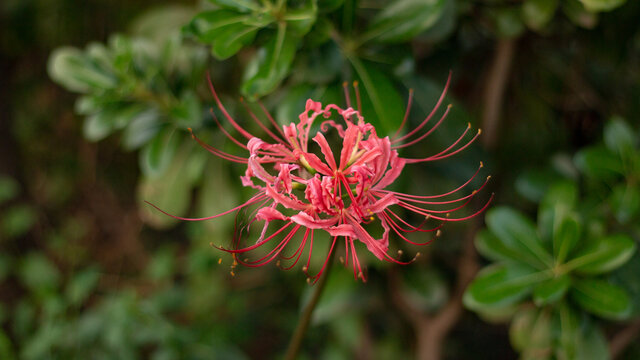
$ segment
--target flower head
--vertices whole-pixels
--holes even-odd
[[[450,76],[444,91],[434,109],[419,126],[402,136],[398,136],[406,122],[411,105],[411,91],[405,117],[393,138],[378,135],[374,126],[366,121],[359,111],[351,107],[346,85],[347,109],[331,104],[325,105],[309,99],[298,120],[280,128],[260,103],[261,108],[276,130],[271,130],[247,107],[250,116],[270,138],[268,141],[254,136],[241,126],[228,114],[209,79],[210,89],[221,112],[244,140],[237,139],[224,129],[212,111],[213,117],[228,138],[250,154],[246,158],[230,154],[202,142],[192,133],[193,137],[210,152],[222,158],[246,165],[246,172],[241,178],[242,185],[256,189],[256,194],[244,203],[223,213],[203,218],[173,217],[184,220],[208,220],[245,209],[253,209],[246,225],[237,229],[232,248],[217,247],[234,255],[234,266],[238,263],[253,267],[262,266],[277,259],[291,262],[289,269],[297,264],[308,246],[308,256],[303,270],[313,282],[320,277],[337,245],[344,242],[346,263],[351,263],[355,277],[366,281],[356,249],[356,243],[361,242],[378,259],[405,265],[413,261],[402,261],[389,254],[389,236],[392,232],[405,241],[415,245],[425,245],[431,242],[433,236],[421,243],[410,240],[404,233],[431,232],[438,236],[444,222],[465,220],[482,212],[489,203],[471,215],[457,217],[453,215],[471,201],[477,190],[453,199],[447,199],[463,190],[478,173],[456,189],[440,195],[409,195],[385,189],[398,178],[407,164],[440,160],[460,152],[472,143],[480,133],[465,141],[470,125],[452,145],[438,153],[425,158],[413,159],[400,157],[398,150],[422,141],[436,129],[448,114],[450,105],[435,125],[420,133],[430,121],[443,101],[450,81]],[[309,275],[315,231],[324,231],[332,238],[331,247],[322,267],[314,276]],[[256,222],[263,223],[256,242],[246,247],[241,240],[243,232]],[[398,207],[414,213],[425,219],[421,224],[413,225],[396,213]],[[271,250],[258,259],[242,259],[238,255],[266,246]],[[379,238],[374,237],[368,229],[378,223],[383,232]],[[426,219],[434,219],[439,224],[425,229]],[[284,251],[291,244],[293,255],[285,255]],[[357,83],[353,83],[359,105],[360,100]],[[435,205],[449,207],[445,209],[429,209]],[[330,133],[336,141],[329,141]]]

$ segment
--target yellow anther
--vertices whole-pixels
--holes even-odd
[[[437,230],[436,233],[436,237],[440,237],[442,233],[442,231],[441,230]]]
[[[482,168],[484,166],[482,161],[480,161],[480,168]]]
[[[218,264],[221,264],[222,262],[222,258],[219,258],[218,260]]]
[[[234,271],[230,271],[230,274],[233,278],[235,275]]]
[[[482,129],[478,129],[478,134],[479,136],[482,132]]]
[[[343,264],[344,264],[344,259],[341,255],[339,258],[340,263]]]
[[[308,270],[308,268],[306,265],[302,267],[302,271],[305,272],[309,271]]]
[[[403,251],[402,250],[398,250],[397,252],[398,256],[402,256],[403,255]]]

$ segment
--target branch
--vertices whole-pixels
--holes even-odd
[[[614,359],[620,356],[624,351],[633,341],[637,339],[640,332],[640,320],[636,320],[636,321],[630,324],[619,332],[611,339],[610,344],[610,350],[611,358]]]
[[[482,120],[484,134],[482,138],[483,143],[487,149],[491,149],[495,148],[497,139],[497,132],[502,108],[504,100],[504,94],[509,76],[511,65],[513,61],[515,47],[516,43],[516,39],[500,39],[497,43],[493,59],[486,78],[486,87],[484,91],[484,104]]]

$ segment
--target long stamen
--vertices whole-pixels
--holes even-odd
[[[442,103],[446,95],[451,81],[452,74],[450,71],[444,90],[436,104],[429,115],[424,119],[422,123],[413,130],[407,134],[396,140],[392,141],[392,143],[395,143],[403,141],[408,138],[412,136],[428,123],[438,109]]]
[[[233,126],[236,130],[246,138],[249,139],[253,138],[254,136],[248,132],[239,125],[236,122],[229,114],[224,106],[220,100],[215,90],[211,80],[209,72],[207,72],[207,78],[209,87],[212,94],[219,108],[222,112],[226,118]]]
[[[201,141],[193,132],[192,128],[188,128],[188,132],[189,131],[193,139],[197,141],[201,146],[211,153],[221,158],[234,162],[240,163],[247,164],[248,160],[249,159],[245,158],[227,153]]]
[[[394,140],[398,136],[405,125],[409,116],[412,103],[413,95],[413,89],[409,89],[409,94],[408,101],[404,117],[399,127],[396,132],[391,139]]]
[[[287,145],[289,144],[285,142],[285,141],[276,135],[265,126],[257,117],[253,112],[248,105],[244,100],[244,98],[240,98],[240,101],[243,106],[250,116],[259,127],[264,131],[272,138],[276,141],[282,144]]]
[[[424,134],[408,143],[398,145],[394,145],[393,148],[396,149],[407,147],[415,144],[426,138],[428,136],[435,131],[444,120],[447,116],[449,112],[452,107],[452,105],[448,105],[447,108],[439,121],[429,130]]]

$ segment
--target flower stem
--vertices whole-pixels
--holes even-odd
[[[294,360],[296,359],[302,344],[306,331],[308,328],[311,320],[312,314],[322,294],[328,279],[333,261],[335,251],[332,251],[325,270],[316,284],[311,298],[305,307],[302,313],[295,330],[292,336],[284,358],[286,360]]]

